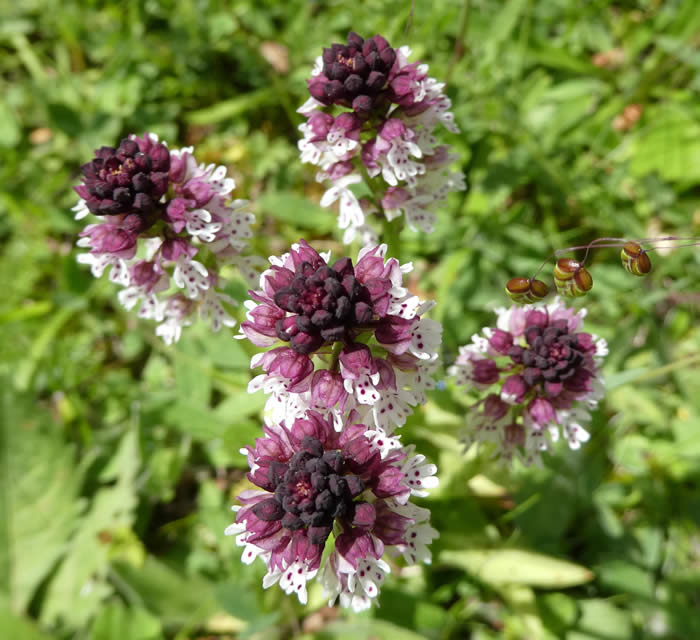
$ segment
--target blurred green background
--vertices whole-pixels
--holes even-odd
[[[578,453],[559,447],[541,469],[502,469],[480,454],[460,455],[456,438],[469,400],[448,384],[400,432],[440,467],[441,486],[426,500],[440,535],[431,567],[393,570],[376,610],[358,615],[328,609],[315,589],[305,609],[276,588],[261,590],[262,564],[243,566],[233,539],[223,537],[234,495],[245,485],[245,459],[237,451],[259,435],[263,396],[246,394],[251,346],[198,326],[185,331],[177,347],[167,348],[154,336],[153,327],[118,306],[115,286],[76,264],[74,242],[82,224],[71,219],[79,168],[100,145],[113,145],[130,132],[154,131],[174,145],[195,144],[198,160],[227,164],[237,181],[236,197],[251,198],[258,221],[253,250],[266,257],[302,237],[340,253],[334,213],[319,208],[313,168],[299,164],[296,143],[306,78],[320,49],[354,29],[365,37],[381,31],[395,47],[407,43],[447,87],[462,134],[443,136],[460,154],[470,190],[451,199],[431,236],[402,233],[402,254],[417,265],[411,287],[439,303],[433,315],[444,323],[444,362],[449,365],[471,334],[493,321],[492,307],[504,304],[503,285],[513,275],[530,275],[552,250],[604,236],[700,235],[700,4],[691,0],[466,0],[331,2],[304,0],[90,1],[24,0],[0,5],[0,638],[122,640],[245,638],[423,638],[612,640],[700,638],[700,250],[696,247],[653,253],[654,273],[642,280],[623,272],[615,249],[594,254],[586,327],[611,343],[605,367],[608,393],[593,422],[591,441]],[[229,293],[244,300],[243,282],[233,281]]]

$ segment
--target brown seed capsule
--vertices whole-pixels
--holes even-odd
[[[527,278],[516,277],[508,281],[505,289],[506,293],[512,300],[518,304],[525,304],[529,302],[528,298],[530,291],[530,282]]]
[[[574,280],[574,288],[578,297],[584,295],[592,288],[593,284],[592,276],[590,274],[585,268],[581,267],[574,275],[573,282]]]
[[[540,300],[547,296],[549,292],[548,286],[543,282],[539,280],[532,280],[518,277],[510,280],[507,284],[505,289],[508,296],[518,304],[526,304],[535,302]]]
[[[621,251],[621,258],[623,266],[628,272],[638,276],[643,276],[647,274],[651,271],[651,262],[648,255],[638,243],[632,242],[626,243]]]
[[[593,283],[591,275],[578,261],[568,258],[563,258],[557,261],[554,270],[554,277],[555,283],[558,293],[566,297],[576,297],[585,295],[592,287]]]
[[[535,279],[530,282],[530,293],[534,300],[541,300],[545,298],[549,293],[549,288],[544,282]]]

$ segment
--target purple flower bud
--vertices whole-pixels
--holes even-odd
[[[358,344],[347,345],[340,353],[339,359],[345,369],[358,376],[367,371],[372,371],[376,370],[370,350],[366,345]]]
[[[497,328],[492,330],[492,334],[489,340],[489,345],[492,349],[501,354],[506,355],[511,347],[513,346],[513,336],[508,332]]]
[[[353,99],[352,104],[353,111],[360,117],[366,117],[371,111],[374,105],[372,98],[366,95],[359,95]]]
[[[330,130],[334,123],[334,117],[321,111],[316,111],[308,118],[308,125],[310,126],[314,136],[311,140],[314,141],[321,140],[325,140]]]
[[[502,401],[498,395],[492,393],[487,396],[484,402],[484,414],[486,415],[494,421],[498,421],[506,415],[510,407],[509,405]]]
[[[348,35],[347,39],[347,43],[349,47],[353,47],[357,49],[361,49],[365,40],[355,32],[351,31]]]
[[[344,132],[346,137],[352,132],[359,132],[362,126],[362,122],[354,113],[344,112],[335,118],[334,127],[340,129]]]
[[[472,378],[477,384],[484,385],[491,385],[498,381],[500,377],[500,370],[494,361],[489,359],[472,360]]]
[[[544,398],[536,397],[528,404],[527,411],[534,423],[541,427],[543,427],[555,421],[555,416],[553,407],[550,401]]]
[[[315,372],[312,379],[311,386],[312,404],[317,407],[328,408],[333,407],[342,402],[346,395],[342,378],[339,374],[323,369]]]
[[[389,187],[386,191],[381,201],[382,207],[386,210],[392,210],[400,208],[410,197],[410,194],[404,189],[400,187]]]
[[[505,379],[501,393],[501,398],[506,402],[510,404],[519,404],[523,400],[528,388],[522,376],[518,375],[512,375]]]
[[[381,125],[379,129],[379,136],[388,142],[396,138],[402,138],[407,130],[406,125],[400,120],[396,118],[391,118]]]
[[[367,78],[366,83],[367,91],[372,94],[378,93],[385,86],[387,79],[386,74],[378,71],[372,71]]]
[[[328,79],[324,76],[316,76],[307,82],[310,95],[316,100],[324,104],[331,104],[325,87],[328,81]]]

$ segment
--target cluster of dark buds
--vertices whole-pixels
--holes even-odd
[[[248,292],[254,301],[247,302],[247,320],[241,324],[241,335],[260,347],[277,346],[252,358],[251,366],[262,366],[264,373],[252,380],[248,391],[262,389],[271,394],[267,418],[274,423],[289,417],[291,411],[300,416],[309,408],[330,413],[339,424],[350,409],[358,411],[364,423],[389,433],[404,423],[412,407],[425,401],[424,391],[434,384],[430,375],[441,338],[441,325],[424,315],[433,305],[410,293],[403,284],[403,277],[412,268],[386,256],[386,245],[362,249],[356,262],[344,256],[333,262],[301,240],[282,256],[270,258],[271,267],[261,275],[259,290]]]
[[[398,438],[386,439],[360,422],[357,412],[349,412],[339,433],[334,424],[311,410],[305,417],[263,427],[265,437],[258,438],[254,447],[244,448],[251,470],[247,477],[256,488],[244,491],[238,498],[242,506],[235,506],[236,520],[226,531],[243,547],[242,562],[249,564],[259,557],[268,569],[262,585],[268,587],[276,583],[288,594],[295,594],[303,604],[307,602],[306,583],[320,572],[318,579],[331,603],[339,598],[342,606],[360,610],[367,609],[376,598],[390,568],[383,558],[385,552],[395,555],[402,554],[408,563],[430,560],[429,543],[439,535],[428,523],[430,512],[411,503],[411,496],[427,496],[425,489],[437,486],[436,466],[425,462],[425,456],[413,455],[413,447],[401,447]],[[333,534],[333,547],[327,550],[327,540]]]
[[[95,152],[95,159],[82,166],[82,183],[74,188],[81,199],[74,209],[76,220],[95,214],[99,220],[84,227],[77,245],[90,250],[78,256],[78,261],[90,265],[93,275],[98,278],[109,268],[109,279],[123,286],[118,296],[121,304],[128,309],[138,307],[138,317],[154,319],[158,324],[155,332],[169,344],[178,340],[183,327],[189,325],[197,315],[210,321],[214,330],[236,324],[225,307],[235,302],[220,289],[222,282],[220,270],[227,263],[236,265],[247,280],[257,279],[256,259],[241,255],[247,248],[254,216],[245,210],[248,201],[230,199],[235,185],[223,166],[197,164],[191,147],[171,150],[152,133],[140,137],[131,134],[116,148],[103,146]]]
[[[323,63],[322,72],[311,79],[308,84],[310,95],[326,106],[335,104],[352,108],[360,117],[367,117],[372,111],[376,102],[391,100],[388,82],[396,57],[396,52],[381,35],[377,35],[365,40],[354,32],[349,32],[346,45],[337,43],[328,48],[324,48],[322,58]]]
[[[527,465],[539,463],[541,452],[550,449],[553,443],[563,437],[574,450],[590,438],[585,426],[590,419],[590,413],[602,395],[600,372],[601,359],[608,353],[606,341],[581,330],[586,311],[569,308],[558,298],[551,304],[496,309],[497,319],[496,326],[484,328],[481,334],[474,334],[471,344],[460,347],[459,355],[449,372],[458,385],[481,394],[480,399],[470,407],[466,427],[462,434],[464,445],[488,442],[494,456],[509,462],[516,459]]]
[[[457,133],[449,99],[444,92],[444,84],[427,75],[428,65],[408,62],[409,47],[394,48],[380,35],[365,39],[351,31],[346,44],[336,43],[325,49],[317,61],[308,84],[311,97],[298,111],[308,118],[299,128],[304,137],[298,143],[302,161],[318,166],[317,181],[331,183],[320,202],[324,208],[339,200],[339,227],[345,231],[343,241],[347,244],[359,238],[365,246],[378,243],[378,231],[367,218],[380,211],[388,222],[403,214],[410,229],[431,232],[436,219],[435,210],[449,192],[465,189],[463,175],[450,169],[456,158],[447,145],[440,143],[435,133],[438,125]],[[352,190],[361,184],[370,194],[361,198]]]

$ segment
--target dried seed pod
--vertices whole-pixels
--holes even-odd
[[[651,262],[648,255],[638,243],[632,242],[627,242],[621,250],[621,258],[623,266],[628,272],[638,276],[643,276],[647,274],[651,271]]]
[[[593,281],[589,272],[576,260],[569,258],[563,258],[557,261],[554,270],[554,280],[558,293],[566,297],[577,297],[585,295],[592,287]]]
[[[505,289],[507,294],[512,300],[518,304],[528,304],[541,300],[549,294],[549,288],[545,283],[539,280],[532,280],[518,277],[510,280],[507,284]]]
[[[506,293],[516,304],[526,304],[529,302],[528,297],[530,290],[530,281],[526,278],[516,277],[508,281],[505,288]]]
[[[545,298],[549,293],[549,288],[544,282],[535,279],[530,281],[530,293],[533,302],[541,300]]]

